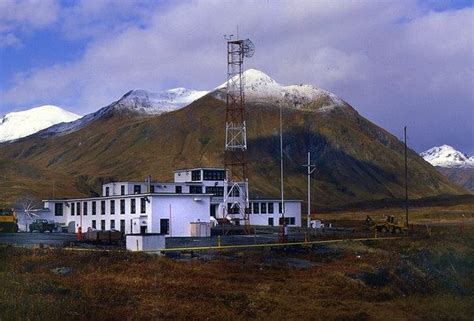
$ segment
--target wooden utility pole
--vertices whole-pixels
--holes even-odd
[[[310,153],[309,151],[307,155],[308,159],[308,163],[304,165],[301,165],[307,168],[307,193],[308,191],[307,200],[307,227],[310,228],[311,214],[311,187],[310,183],[311,175],[316,169],[315,168],[316,165],[311,164],[311,158]]]

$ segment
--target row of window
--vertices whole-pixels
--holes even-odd
[[[295,218],[293,217],[285,217],[284,220],[285,225],[295,225]],[[272,218],[268,218],[268,225],[270,226],[274,226],[274,219]],[[281,226],[283,222],[283,218],[279,218],[279,223]]]
[[[252,202],[254,203],[250,203],[250,207],[252,215],[253,214],[274,214],[274,203],[272,202]],[[280,201],[278,204],[279,210],[278,208],[278,213],[282,213],[282,204]]]
[[[97,212],[97,201],[85,201],[83,202],[73,202],[69,203],[71,210],[71,216],[80,215],[87,216],[90,208],[91,208],[91,214],[96,216]],[[119,200],[119,214],[125,214],[126,210],[126,205],[124,199]],[[136,199],[131,198],[130,201],[130,214],[136,214]],[[140,213],[146,213],[146,198],[140,198]],[[116,204],[115,200],[109,200],[109,207],[111,215],[115,214],[116,208]],[[55,203],[55,215],[59,216],[63,213],[62,207],[62,203]],[[100,201],[100,214],[105,216],[106,212],[106,201]],[[61,214],[58,214],[58,209],[61,208],[60,212]],[[92,205],[89,208],[89,203]]]
[[[215,194],[218,196],[223,196],[223,187],[215,187],[211,186],[213,187],[206,187],[206,193],[210,193]],[[194,194],[199,194],[203,193],[203,189],[202,186],[190,186],[189,191],[189,193]],[[134,194],[141,194],[141,186],[139,185],[135,185],[134,188]],[[182,186],[177,185],[176,187],[175,185],[175,193],[180,194],[182,193]],[[105,196],[110,196],[110,187],[106,187],[105,192]],[[125,185],[121,185],[121,195],[125,195]],[[150,193],[154,193],[155,191],[155,187],[154,185],[150,185]]]
[[[203,180],[208,181],[224,181],[225,177],[225,171],[223,170],[203,170]],[[200,181],[201,179],[201,170],[193,170],[191,173],[191,177],[192,181]]]
[[[125,233],[125,221],[126,220],[122,219],[120,221],[120,231],[123,233]],[[106,230],[106,220],[101,220],[100,223],[100,230]],[[116,228],[115,224],[115,220],[110,220],[109,227],[110,230],[115,230]],[[97,224],[96,220],[92,220],[92,227],[93,229],[97,229]]]

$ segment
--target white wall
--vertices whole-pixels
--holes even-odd
[[[160,219],[169,219],[171,210],[171,218],[170,222],[171,236],[190,236],[191,232],[190,223],[198,221],[205,222],[209,222],[210,218],[209,212],[211,195],[179,194],[160,195],[152,194],[146,195],[149,201],[145,203],[145,213],[141,213],[141,200],[145,195],[126,195],[122,196],[82,199],[73,199],[67,200],[68,206],[64,206],[64,214],[60,217],[54,216],[54,201],[46,201],[44,204],[50,209],[46,213],[44,218],[49,219],[51,216],[56,222],[60,222],[66,224],[70,222],[75,222],[76,233],[80,226],[84,232],[93,227],[93,221],[95,221],[95,229],[101,229],[101,221],[105,220],[105,230],[111,229],[111,221],[114,221],[116,230],[121,230],[121,220],[125,225],[125,234],[133,233],[133,224],[138,218],[147,220],[147,233],[161,233],[160,228]],[[135,213],[131,213],[131,199],[136,199]],[[105,214],[101,215],[101,201],[105,201]],[[92,202],[96,201],[96,214],[94,215],[92,211]],[[121,200],[125,201],[125,210],[123,214],[121,212]],[[115,213],[111,214],[111,201],[114,200]],[[81,215],[77,214],[77,203],[80,203]],[[84,208],[84,203],[87,203],[87,215],[85,215]],[[75,209],[75,215],[71,215],[73,205]]]
[[[161,233],[160,226],[160,219],[169,219],[170,225],[169,227],[170,231],[169,236],[174,237],[180,237],[191,236],[191,222],[210,222],[210,195],[196,195],[177,194],[173,195],[169,195],[152,196],[152,208],[153,214],[151,218],[151,233]]]
[[[269,218],[273,218],[273,225],[278,226],[281,215],[279,212],[279,201],[267,200],[251,200],[250,203],[251,207],[250,222],[251,225],[269,225]],[[301,226],[301,201],[290,201],[285,201],[285,218],[291,218],[291,217],[295,219],[295,224],[290,226]],[[259,213],[254,213],[253,203],[259,203]],[[267,213],[263,214],[261,212],[261,203],[265,203]],[[273,203],[273,213],[268,213],[268,203]]]

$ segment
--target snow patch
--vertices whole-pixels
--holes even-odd
[[[474,168],[474,156],[470,157],[449,145],[443,145],[441,146],[437,146],[427,150],[427,151],[420,153],[420,156],[424,158],[428,162],[434,166],[444,167],[449,168]]]
[[[271,101],[275,103],[283,103],[284,105],[300,109],[315,101],[321,100],[324,104],[317,111],[322,112],[329,111],[338,107],[346,106],[345,102],[334,94],[328,91],[309,85],[302,84],[285,86],[280,84],[270,77],[261,71],[253,69],[248,69],[243,74],[245,101],[254,102],[267,102]],[[214,89],[216,90],[224,90],[227,86],[227,81]],[[238,79],[236,75],[233,79]]]
[[[12,112],[5,115],[0,119],[0,142],[4,142],[14,140],[31,135],[37,132],[56,124],[70,122],[78,119],[82,116],[78,115],[65,110],[59,107],[51,105],[43,105],[45,106],[36,107],[28,110],[17,112]]]

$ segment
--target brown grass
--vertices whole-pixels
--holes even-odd
[[[432,238],[410,238],[382,242],[348,243],[289,252],[260,251],[226,252],[209,260],[199,259],[175,260],[162,257],[116,252],[73,252],[62,250],[35,250],[6,247],[0,248],[0,320],[128,320],[147,319],[239,320],[258,319],[273,320],[471,320],[474,315],[474,286],[472,277],[474,262],[474,226],[469,226],[461,236],[453,226],[435,230]],[[308,268],[290,267],[287,263],[296,258],[313,265]],[[55,275],[51,269],[63,266],[71,267],[74,271],[67,275]]]
[[[409,208],[409,214],[410,224],[423,224],[456,223],[474,223],[474,204],[459,204],[451,206],[412,207],[414,208]],[[326,221],[336,222],[342,220],[348,220],[361,221],[366,219],[367,215],[369,215],[374,218],[381,218],[388,215],[394,215],[404,219],[405,217],[405,212],[404,208],[396,208],[392,207],[390,208],[366,210],[349,210],[337,212],[325,213],[317,213],[313,214],[313,217]]]

